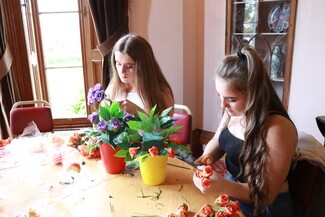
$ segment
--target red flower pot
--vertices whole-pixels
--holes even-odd
[[[126,166],[125,159],[123,158],[113,156],[121,149],[119,148],[113,149],[111,145],[103,143],[101,143],[100,146],[100,153],[102,161],[102,162],[107,173],[112,174],[118,174],[125,170],[125,164]]]

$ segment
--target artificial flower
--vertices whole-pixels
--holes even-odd
[[[197,217],[213,217],[215,213],[215,212],[212,207],[212,206],[208,204],[204,204],[200,209],[198,213],[194,216]]]
[[[89,135],[93,138],[97,138],[97,147],[99,143],[103,143],[111,145],[114,149],[117,148],[122,141],[120,139],[116,139],[120,134],[125,132],[127,127],[127,121],[132,120],[132,116],[128,113],[121,109],[118,102],[113,102],[106,98],[105,92],[101,84],[98,83],[94,86],[89,89],[87,97],[89,106],[95,106],[96,111],[92,112],[88,117],[88,119],[93,125],[93,129]]]
[[[240,213],[239,201],[232,201],[228,195],[226,194],[221,194],[215,201],[213,205],[205,204],[203,205],[199,211],[195,216],[196,217],[213,217],[211,216],[218,217],[240,217],[239,213]]]
[[[168,214],[167,217],[187,217],[188,215],[188,207],[187,205],[183,203],[184,204],[182,204],[173,212]]]
[[[150,111],[148,115],[142,112],[138,112],[133,118],[132,120],[126,122],[127,125],[126,132],[120,134],[120,135],[114,139],[119,142],[121,149],[115,156],[124,157],[128,161],[144,155],[148,155],[143,158],[144,162],[147,158],[149,156],[153,157],[158,155],[161,156],[175,156],[176,150],[181,150],[181,145],[175,144],[169,137],[183,126],[174,126],[175,121],[172,116],[168,115],[172,108],[168,108],[164,110],[161,114],[155,113],[156,107],[155,105]],[[171,150],[173,148],[175,152]]]
[[[13,138],[9,137],[6,139],[0,139],[0,147],[3,147],[11,143],[12,139]]]
[[[221,206],[224,206],[229,203],[230,199],[230,197],[226,194],[222,194],[216,199],[215,203],[216,203]]]

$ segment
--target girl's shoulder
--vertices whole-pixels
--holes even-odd
[[[298,134],[297,135],[297,130],[295,126],[291,120],[284,116],[282,115],[276,114],[270,116],[267,126],[267,137],[266,139],[270,141],[270,140],[278,144],[285,143],[291,141],[293,145],[297,142]]]

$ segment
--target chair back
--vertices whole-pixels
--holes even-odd
[[[190,110],[187,106],[178,104],[174,104],[174,112],[173,117],[176,121],[174,125],[175,126],[183,126],[182,128],[177,131],[177,133],[170,136],[170,139],[173,139],[176,143],[181,144],[187,145],[190,144],[192,131],[192,114]]]
[[[54,128],[51,110],[50,105],[47,101],[41,100],[36,100],[34,101],[20,101],[15,103],[12,107],[10,114],[10,129],[13,137],[17,136],[23,133],[24,129],[28,126],[29,123],[33,121],[37,126],[40,132],[52,132]]]
[[[313,215],[312,213],[316,196],[321,183],[322,171],[319,166],[315,166],[310,163],[306,160],[298,160],[295,168],[290,172],[288,180],[289,184],[289,188],[293,199],[294,215],[296,217],[308,217]]]

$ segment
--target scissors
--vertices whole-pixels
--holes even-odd
[[[199,167],[198,166],[204,165],[208,165],[208,161],[210,165],[213,161],[211,156],[206,156],[201,160],[201,164],[194,164],[194,162],[192,163],[193,162],[184,161],[183,159],[179,158],[177,158],[184,162],[192,168],[187,168],[186,166],[186,169],[201,170],[197,168]],[[178,166],[176,167],[180,167],[184,168],[182,166]]]

